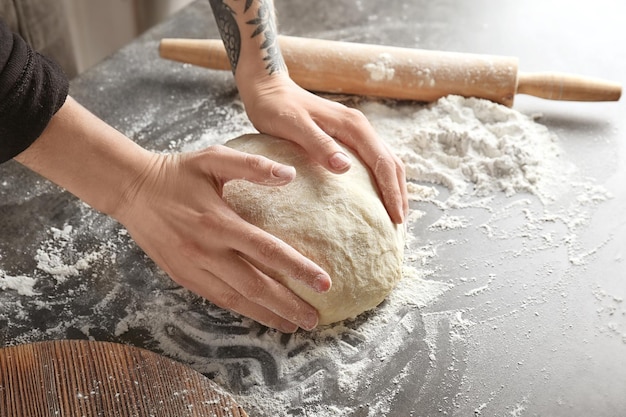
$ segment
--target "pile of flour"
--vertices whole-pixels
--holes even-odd
[[[532,194],[547,202],[558,197],[557,187],[560,179],[574,169],[560,159],[560,150],[557,137],[533,119],[514,110],[482,99],[448,96],[429,106],[421,108],[410,105],[387,106],[378,102],[369,102],[362,105],[361,109],[371,122],[378,133],[405,163],[412,197],[417,200],[437,201],[441,208],[456,208],[466,206],[473,200],[501,192],[508,196],[518,193]],[[434,190],[426,191],[416,184],[436,184],[445,187],[451,193],[445,201],[435,199],[438,193]]]
[[[429,230],[448,230],[471,227],[471,219],[465,218],[460,209],[475,208],[491,213],[491,219],[476,226],[494,240],[524,237],[533,241],[528,250],[542,250],[561,246],[567,248],[570,264],[582,266],[597,249],[579,246],[578,231],[588,225],[593,208],[612,198],[611,193],[592,179],[584,177],[564,155],[557,136],[537,121],[542,115],[527,116],[515,110],[483,99],[448,96],[426,106],[392,104],[388,105],[380,102],[366,102],[359,106],[380,136],[405,163],[410,197],[413,201],[432,204],[442,211],[438,220],[428,226]],[[502,227],[502,220],[513,217],[516,210],[523,213],[525,224],[517,229],[509,230]],[[409,218],[408,225],[410,230],[423,213],[415,209]],[[548,224],[559,224],[565,229],[562,233],[546,230]],[[540,201],[540,209],[532,207],[536,201]],[[507,203],[503,197],[517,197]]]

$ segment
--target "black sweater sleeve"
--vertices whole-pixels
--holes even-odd
[[[52,117],[64,103],[68,93],[69,82],[62,70],[57,64],[33,50],[20,36],[11,32],[0,18],[0,164],[14,157],[30,146],[42,133]]]

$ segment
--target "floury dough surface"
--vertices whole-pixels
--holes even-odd
[[[223,197],[244,219],[278,237],[318,264],[329,273],[333,284],[329,292],[321,294],[292,278],[278,275],[280,280],[302,298],[319,310],[321,326],[354,317],[377,306],[395,286],[402,276],[404,228],[391,221],[377,193],[369,172],[356,156],[344,148],[352,157],[352,167],[347,173],[340,175],[332,174],[311,159],[301,147],[291,142],[259,134],[246,135],[230,141],[225,145],[244,152],[263,155],[271,159],[296,168],[296,178],[289,184],[277,187],[259,185],[243,180],[230,181],[224,187]],[[271,276],[277,275],[269,270]]]

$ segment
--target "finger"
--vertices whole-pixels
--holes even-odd
[[[183,284],[186,288],[190,290],[221,308],[235,312],[251,319],[268,327],[273,328],[285,333],[293,333],[298,329],[299,325],[250,300],[240,293],[227,283],[210,272],[206,271],[200,271],[193,279],[186,280]],[[315,323],[311,329],[315,327],[317,320]]]
[[[221,145],[216,145],[201,151],[199,155],[204,158],[204,166],[206,170],[225,182],[235,179],[242,179],[262,185],[283,185],[289,183],[295,178],[296,172],[294,167],[288,166],[277,162],[260,155],[251,154],[235,150]]]
[[[236,250],[256,264],[265,266],[270,270],[279,272],[288,277],[300,281],[317,292],[327,292],[331,286],[331,280],[327,272],[312,261],[301,254],[292,247],[276,237],[249,223],[244,222],[238,225],[237,235],[232,233],[226,236],[237,237],[228,242],[229,246]]]
[[[252,303],[270,311],[274,314],[298,326],[308,330],[315,328],[318,322],[318,313],[314,308],[273,277],[269,276],[234,251],[231,256],[225,257],[221,265],[215,265],[212,272],[224,281],[246,300]]]
[[[403,179],[400,179],[399,169],[393,157],[389,154],[379,154],[373,164],[374,168],[373,172],[377,186],[381,194],[382,200],[392,221],[397,224],[402,224],[404,220],[405,210],[405,194],[402,189],[406,186]]]
[[[377,184],[381,190],[382,198],[384,203],[393,221],[398,224],[401,224],[408,213],[408,193],[406,181],[406,173],[403,162],[392,152],[384,142],[380,142],[383,147],[386,151],[385,163],[384,167],[379,165],[376,176]],[[395,208],[395,217],[391,213],[391,208]],[[388,182],[393,186],[387,187],[384,183]],[[383,158],[380,156],[378,160],[380,165]]]
[[[166,263],[162,263],[164,268],[175,281],[219,306],[237,312],[269,326],[285,332],[293,332],[299,327],[310,329],[316,327],[318,320],[317,311],[286,287],[263,273],[241,257],[238,251],[231,249],[225,241],[230,239],[219,237],[246,234],[246,229],[241,225],[254,228],[226,208],[226,213],[231,212],[233,217],[221,219],[213,230],[214,238],[220,242],[217,248],[189,241],[181,244],[181,252],[187,261],[174,260],[175,264],[170,267]],[[233,233],[233,227],[227,227],[232,224],[238,229]],[[182,273],[172,273],[172,271],[185,271]]]
[[[402,203],[403,216],[405,219],[408,215],[409,208],[408,197],[408,190],[406,180],[406,172],[404,164],[395,154],[393,156],[396,161],[396,171],[398,183],[400,186],[401,195]]]
[[[351,158],[337,143],[333,137],[332,131],[328,130],[324,130],[310,118],[306,117],[301,119],[296,119],[300,122],[291,126],[282,126],[285,131],[283,136],[291,138],[306,150],[308,155],[316,162],[330,171],[339,174],[348,171],[351,165]]]
[[[405,174],[403,165],[372,132],[367,132],[366,140],[354,145],[353,135],[349,133],[336,132],[336,139],[352,148],[355,152],[371,170],[380,193],[384,205],[390,217],[394,223],[401,224],[404,220],[405,214],[408,210],[408,194],[406,190]],[[345,172],[349,167],[349,156],[338,146],[336,141],[324,133],[324,130],[329,131],[328,127],[323,130],[315,125],[319,132],[311,133],[312,139],[302,145],[313,158],[330,170],[337,173]],[[368,146],[360,146],[366,142],[371,144]],[[327,146],[326,150],[319,151]],[[335,152],[335,147],[340,150]],[[325,155],[320,158],[320,154]]]
[[[386,144],[379,139],[370,123],[360,111],[346,108],[342,120],[334,121],[339,127],[335,132],[335,137],[340,141],[355,151],[372,173],[378,189],[381,194],[381,198],[390,217],[394,223],[402,224],[408,208],[408,195],[405,176],[404,165],[389,149]],[[328,126],[322,126],[323,130],[328,130]]]

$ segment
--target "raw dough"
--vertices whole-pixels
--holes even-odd
[[[257,185],[243,180],[230,181],[224,186],[223,195],[226,202],[244,219],[281,239],[315,262],[329,273],[333,283],[330,291],[321,295],[298,281],[257,266],[280,281],[317,309],[320,315],[320,326],[350,318],[375,307],[385,298],[401,278],[404,242],[404,227],[391,221],[378,195],[368,171],[359,159],[347,149],[343,148],[352,158],[352,167],[347,173],[339,175],[333,174],[311,160],[302,148],[294,143],[264,135],[256,134],[243,136],[228,142],[226,146],[248,153],[259,154],[297,169],[296,179],[287,185],[278,187]]]

